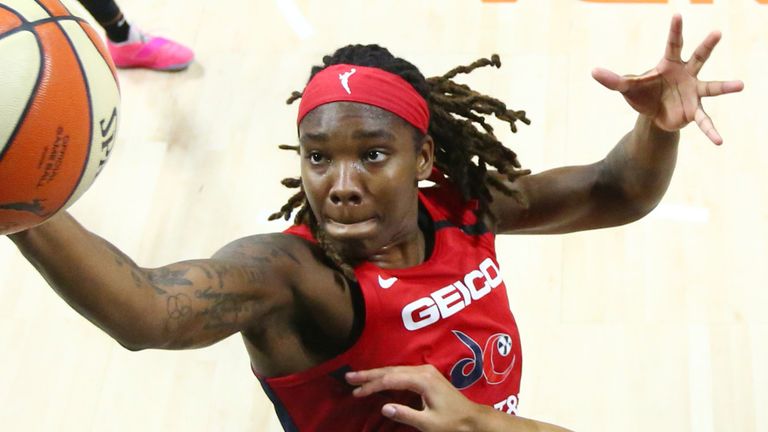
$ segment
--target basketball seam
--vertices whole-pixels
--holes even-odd
[[[74,16],[74,14],[68,9],[63,1],[60,1],[59,3],[66,12],[70,15]]]
[[[38,20],[29,22],[32,25],[41,25],[46,24],[52,22],[69,21],[86,22],[87,24],[87,20],[76,16],[53,16],[51,17],[45,18]]]
[[[33,24],[44,24],[49,22],[68,21],[89,22],[81,17],[73,16],[51,16],[53,17],[45,18],[31,22]]]
[[[89,128],[89,132],[87,144],[86,157],[77,181],[69,194],[60,207],[54,210],[54,212],[58,211],[69,202],[71,198],[78,189],[89,164],[91,156],[91,152],[93,141],[93,132],[95,120],[94,117],[93,103],[91,98],[90,85],[81,59],[74,44],[68,34],[60,23],[61,20],[54,20],[57,26],[63,35],[70,47],[75,59],[77,62],[82,76],[86,91],[86,95],[88,103],[89,117],[90,121]]]
[[[29,23],[24,16],[15,10],[3,4],[0,4],[0,8],[6,10],[15,16],[21,21],[21,25],[4,33],[0,36],[0,40],[4,39],[4,38],[16,33],[25,29]]]
[[[35,0],[35,4],[36,2],[44,11],[48,13],[49,16],[54,17],[54,16],[50,10],[39,0]]]
[[[42,19],[35,21],[29,21],[22,19],[22,24],[19,26],[4,33],[0,36],[0,40],[22,31],[32,31],[34,34],[34,28],[37,26],[46,24],[51,22],[68,21],[75,21],[80,23],[84,23],[88,24],[88,22],[82,18],[71,16],[73,17],[51,17]]]
[[[41,59],[35,84],[31,92],[31,96],[27,99],[27,103],[13,131],[6,142],[5,146],[0,153],[0,163],[3,159],[8,150],[12,147],[12,144],[19,132],[31,108],[36,97],[41,84],[41,79],[44,69],[44,52],[42,44],[37,34],[34,30],[30,30],[30,32],[34,37],[38,47],[39,58]]]
[[[85,24],[90,26],[90,24],[85,20],[73,15],[63,2],[60,2],[61,5],[66,12],[71,15],[74,20],[78,21],[81,28]],[[39,0],[34,0],[52,17],[54,17],[50,10]],[[104,62],[110,71],[112,69],[109,65],[109,63],[99,49],[97,47],[97,51]],[[86,35],[89,40],[93,44],[90,37],[86,31]],[[113,77],[117,80],[117,77],[112,73]]]
[[[0,35],[0,40],[2,40],[14,34],[24,31],[30,31],[34,33],[33,29],[35,25],[30,25],[30,23],[28,22],[24,22],[19,26],[7,32]]]
[[[21,14],[14,9],[3,4],[0,4],[0,8],[4,9],[10,12],[16,16],[23,22],[27,22],[26,18]]]

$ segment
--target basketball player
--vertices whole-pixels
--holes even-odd
[[[639,114],[635,125],[602,160],[590,165],[561,168],[533,175],[519,168],[515,154],[498,142],[482,115],[494,115],[514,127],[517,120],[527,122],[524,112],[508,110],[503,103],[451,81],[455,74],[498,62],[495,57],[426,81],[417,68],[378,46],[348,46],[323,59],[323,66],[315,67],[300,99],[298,127],[301,179],[285,179],[284,185],[301,188],[275,216],[289,218],[296,208],[295,225],[283,233],[256,235],[231,242],[208,259],[181,262],[154,269],[142,268],[108,242],[85,229],[65,212],[41,226],[10,236],[21,251],[70,305],[130,350],[195,348],[210,345],[236,332],[241,333],[255,373],[287,431],[373,431],[410,430],[391,408],[430,406],[431,397],[456,401],[458,389],[468,400],[511,414],[517,413],[522,359],[519,337],[495,254],[494,234],[569,232],[620,225],[639,219],[653,209],[667,189],[675,164],[680,129],[693,120],[715,144],[723,142],[701,104],[701,97],[741,91],[742,82],[699,82],[697,74],[719,40],[719,33],[710,33],[687,64],[680,59],[682,18],[673,17],[665,55],[655,68],[641,76],[622,77],[605,70],[594,70],[594,79],[620,93]],[[397,365],[432,364],[452,385],[431,386],[429,392],[397,391],[378,392],[373,371],[356,375],[351,372]],[[557,427],[479,409],[451,410],[452,428],[487,420],[487,430],[561,429]],[[419,189],[417,182],[431,178],[435,186]],[[431,418],[447,411],[428,409],[423,415]],[[413,424],[431,431],[432,422]]]
[[[161,37],[148,35],[129,23],[114,0],[78,0],[85,8],[104,29],[107,37],[107,47],[117,68],[142,68],[165,71],[179,71],[187,68],[194,58],[192,50],[177,42]]]

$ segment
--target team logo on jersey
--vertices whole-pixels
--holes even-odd
[[[454,329],[453,334],[471,351],[472,356],[460,359],[450,370],[450,378],[452,385],[458,389],[465,389],[476,383],[482,376],[490,384],[499,384],[507,378],[515,366],[516,357],[512,352],[513,344],[512,339],[508,334],[497,333],[488,338],[483,347],[463,332]]]
[[[508,376],[515,364],[516,356],[512,353],[512,340],[510,336],[506,334],[497,333],[487,340],[484,352],[484,366],[483,370],[486,380],[491,384],[497,384],[503,382]]]

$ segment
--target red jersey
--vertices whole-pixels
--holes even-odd
[[[343,377],[346,372],[387,366],[432,364],[468,398],[512,414],[516,413],[522,365],[522,357],[518,329],[509,308],[507,295],[495,254],[494,237],[477,219],[471,204],[464,203],[455,189],[446,185],[419,190],[419,201],[432,218],[434,229],[434,248],[426,261],[414,267],[398,269],[383,269],[367,262],[354,269],[364,301],[365,315],[364,326],[357,341],[344,353],[307,370],[286,376],[260,379],[263,388],[272,401],[284,429],[289,432],[410,431],[414,429],[387,419],[380,412],[382,406],[389,402],[405,403],[418,408],[421,398],[409,392],[386,392],[357,399]],[[293,226],[285,232],[313,240],[306,226]]]

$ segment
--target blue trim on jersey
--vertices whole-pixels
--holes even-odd
[[[344,365],[333,371],[329,373],[329,377],[330,376],[338,381],[347,387],[351,390],[356,387],[352,385],[346,380],[346,373],[353,371],[349,365]]]
[[[284,405],[264,379],[258,378],[259,381],[265,393],[273,404],[277,416],[285,432],[299,432],[299,431]]]

